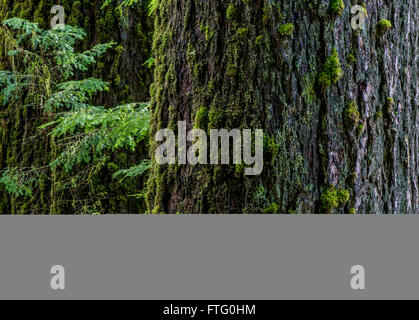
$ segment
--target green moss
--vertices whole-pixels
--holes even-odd
[[[360,120],[360,113],[359,113],[357,105],[355,101],[351,101],[347,106],[344,112],[344,121],[346,126],[351,129],[358,125],[358,124]]]
[[[270,18],[270,16],[269,12],[268,7],[263,7],[263,11],[262,22],[265,27],[267,25]]]
[[[319,86],[321,87],[324,92],[328,87],[330,87],[332,83],[330,77],[327,73],[323,73],[323,72],[319,74],[318,81]]]
[[[392,28],[392,23],[388,20],[384,19],[380,21],[379,21],[377,25],[377,29],[380,34],[383,34],[387,32]]]
[[[236,6],[232,3],[228,6],[226,13],[226,16],[228,20],[233,21],[235,21],[237,17],[237,10]]]
[[[322,213],[328,214],[332,213],[334,209],[341,207],[343,207],[348,203],[350,196],[350,192],[344,189],[336,189],[336,187],[332,186],[330,186],[323,191],[320,201],[321,201],[321,207]]]
[[[249,32],[248,28],[242,27],[238,29],[236,33],[236,37],[238,40],[242,40],[246,38],[247,38]]]
[[[263,213],[266,214],[274,214],[278,213],[279,209],[280,208],[278,204],[274,203],[271,203],[268,207],[263,210]]]
[[[350,197],[350,194],[348,190],[341,189],[337,191],[337,195],[338,201],[340,207],[344,207],[348,202]]]
[[[280,145],[276,142],[275,137],[269,137],[268,135],[264,135],[263,143],[264,145],[263,149],[264,151],[264,160],[272,162],[278,154],[280,150]]]
[[[395,102],[393,98],[392,97],[388,97],[387,100],[387,105],[390,105],[391,106],[395,104]]]
[[[331,12],[335,15],[341,16],[343,13],[345,9],[345,5],[343,0],[331,0],[330,4],[330,8]]]
[[[364,124],[360,124],[359,126],[358,124],[357,131],[358,135],[362,135],[365,129],[365,128]]]
[[[333,84],[336,84],[340,80],[343,75],[343,73],[340,62],[339,57],[337,50],[333,47],[332,53],[326,61],[326,62],[318,76],[318,83],[321,89],[324,91]]]
[[[281,25],[278,29],[279,35],[282,37],[292,37],[294,33],[295,29],[294,25],[292,23],[288,23],[288,24]]]
[[[45,24],[49,23],[44,19],[43,13],[45,10],[44,5],[45,7],[45,3],[44,1],[40,1],[35,12],[34,13],[33,18],[33,22],[38,23],[38,24],[40,27],[45,29],[48,26]]]
[[[80,1],[75,1],[73,4],[70,15],[66,21],[66,23],[72,26],[77,26],[79,25],[79,21],[82,16],[81,9],[82,11],[82,5]]]
[[[307,105],[311,105],[315,102],[317,98],[315,84],[315,74],[314,76],[310,75],[306,75],[303,80],[304,84],[304,88],[302,94],[302,96],[304,100]]]
[[[163,213],[161,211],[161,210],[160,206],[155,206],[157,207],[154,207],[151,213],[154,215]]]
[[[349,214],[355,215],[356,213],[356,209],[354,208],[350,208],[349,210]]]
[[[236,164],[235,167],[235,177],[239,178],[243,176],[245,168],[246,168],[246,166],[244,162],[240,163],[242,164]]]
[[[202,33],[203,33],[207,42],[211,41],[214,37],[215,35],[215,31],[209,26],[204,26],[202,23],[200,27]]]
[[[205,107],[200,107],[196,114],[195,119],[195,128],[205,129],[207,121],[208,115],[208,109]]]
[[[227,76],[232,77],[236,76],[238,72],[236,64],[232,63],[230,63],[227,65],[226,74]]]
[[[331,214],[334,209],[338,207],[339,204],[337,191],[335,187],[333,186],[328,188],[322,193],[321,198],[321,207],[323,212],[321,213]]]
[[[354,54],[352,54],[352,53],[348,55],[347,59],[348,63],[353,64],[357,63],[357,60]]]
[[[259,46],[263,44],[264,40],[264,36],[262,35],[260,35],[256,37],[255,41],[255,45]]]
[[[208,114],[208,120],[209,118],[208,124],[208,128],[211,129],[218,129],[220,126],[224,117],[224,110],[220,108],[211,108],[211,109]]]

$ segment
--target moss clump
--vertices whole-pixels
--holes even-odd
[[[337,191],[337,195],[338,201],[340,207],[344,207],[348,202],[350,197],[350,194],[348,190],[341,189]]]
[[[237,31],[236,36],[238,40],[243,40],[247,38],[249,32],[248,28],[244,27],[237,29]]]
[[[244,175],[244,171],[246,167],[245,163],[243,162],[240,164],[236,164],[235,167],[235,177],[239,178],[243,176]]]
[[[280,151],[280,145],[276,143],[276,141],[274,137],[270,137],[266,135],[264,135],[263,139],[264,159],[268,162],[269,162],[273,161]]]
[[[161,206],[155,206],[152,211],[151,213],[154,215],[161,214],[163,213],[160,207]]]
[[[379,21],[377,25],[378,32],[381,34],[383,34],[390,30],[392,27],[392,23],[388,20],[384,19],[380,21]]]
[[[324,92],[328,87],[332,86],[331,85],[331,81],[329,75],[325,73],[320,73],[318,79],[319,86],[321,87]]]
[[[256,37],[255,41],[255,45],[259,46],[263,44],[264,40],[264,36],[262,35],[260,35]]]
[[[394,105],[395,103],[394,99],[392,97],[388,97],[387,100],[387,105],[390,106]]]
[[[322,193],[321,198],[321,207],[323,212],[324,210],[324,213],[328,214],[332,213],[333,209],[337,208],[339,204],[338,199],[337,191],[335,187],[334,188],[333,186],[328,188]]]
[[[278,213],[279,209],[279,205],[275,203],[273,203],[268,207],[263,210],[264,215],[265,214],[274,214]]]
[[[348,55],[347,59],[348,63],[353,64],[357,63],[357,60],[354,54],[352,54],[352,53]]]
[[[352,129],[353,128],[358,125],[358,124],[360,120],[360,113],[359,113],[357,105],[355,101],[351,101],[347,106],[344,112],[344,119],[345,125]]]
[[[228,7],[226,12],[226,16],[228,20],[233,21],[235,21],[237,17],[237,9],[235,5],[231,3]]]
[[[321,201],[321,208],[323,212],[323,213],[330,214],[332,213],[334,209],[338,208],[343,207],[348,203],[350,196],[350,195],[349,191],[342,189],[337,189],[333,186],[331,186],[324,190],[324,192],[322,193],[320,201]]]
[[[393,111],[395,103],[395,101],[392,97],[388,97],[386,100],[385,108],[387,112],[391,114]]]
[[[294,25],[292,23],[288,23],[288,24],[281,25],[278,29],[279,35],[282,37],[292,37],[294,33],[295,29]]]
[[[332,51],[332,53],[327,60],[322,70],[319,74],[318,79],[318,83],[322,90],[324,91],[333,84],[336,84],[340,80],[343,75],[343,73],[337,50],[334,48]]]
[[[209,112],[208,113],[208,129],[218,129],[220,126],[224,117],[224,110],[220,108],[211,108]]]
[[[206,127],[206,123],[208,114],[208,109],[205,107],[200,107],[196,114],[195,119],[195,128],[199,129],[197,128],[203,129]]]
[[[207,42],[211,41],[214,37],[215,35],[215,31],[209,26],[204,26],[204,24],[201,24],[200,27],[201,31],[204,35]]]
[[[359,126],[358,124],[357,131],[358,135],[362,135],[364,132],[365,128],[364,124],[360,124]]]
[[[356,209],[355,208],[351,208],[350,210],[349,208],[349,214],[354,215],[356,214]]]
[[[72,6],[70,15],[66,21],[66,24],[73,26],[75,26],[79,25],[79,22],[82,17],[83,17],[82,12],[82,5],[80,1],[75,1]]]
[[[341,16],[343,13],[345,9],[345,5],[343,1],[344,0],[332,0],[330,3],[330,8],[331,12],[335,15]]]

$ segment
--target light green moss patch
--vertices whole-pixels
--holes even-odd
[[[292,37],[294,33],[295,29],[294,25],[292,23],[288,23],[288,24],[281,25],[278,29],[279,35],[282,37]]]
[[[335,15],[341,16],[343,13],[345,9],[345,5],[343,0],[332,0],[330,3],[330,8],[331,12]]]
[[[387,32],[392,28],[392,23],[388,20],[384,19],[380,21],[379,21],[377,25],[378,32],[381,34],[383,34]]]
[[[334,48],[331,55],[330,55],[318,76],[318,83],[321,89],[324,91],[333,84],[336,84],[340,80],[343,75],[343,73],[337,50]]]

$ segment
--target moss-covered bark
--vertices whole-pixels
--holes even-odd
[[[373,0],[365,2],[369,16],[364,31],[352,31],[350,9],[356,1],[343,1],[345,9],[327,0],[297,1],[185,0],[160,0],[156,12],[154,47],[157,63],[152,91],[152,136],[160,128],[176,128],[177,121],[187,121],[188,130],[198,126],[204,129],[261,128],[265,131],[264,171],[260,177],[245,177],[242,168],[233,166],[161,166],[154,163],[147,203],[153,213],[312,213],[419,213],[419,164],[417,158],[419,151],[418,29],[419,9],[417,0]],[[383,19],[391,21],[392,28],[384,33],[378,25]],[[348,126],[348,105],[352,107],[353,126]],[[157,145],[152,141],[152,155]]]
[[[98,43],[114,41],[117,45],[111,54],[100,60],[95,69],[90,71],[90,75],[109,81],[111,85],[111,92],[95,97],[96,103],[109,106],[137,101],[149,101],[150,70],[142,65],[151,55],[151,40],[152,24],[149,20],[147,2],[128,8],[119,8],[119,1],[115,1],[101,11],[102,1],[75,1],[65,0],[61,1],[41,0],[0,0],[0,21],[13,17],[19,17],[39,23],[41,28],[48,28],[52,17],[50,13],[51,7],[59,3],[65,7],[66,23],[84,28],[87,32],[88,38],[78,49],[87,49]],[[144,187],[145,181],[141,179],[121,184],[111,178],[116,169],[129,167],[147,155],[147,145],[143,148],[136,153],[121,153],[117,155],[109,154],[106,162],[99,165],[96,174],[92,176],[86,175],[82,185],[71,185],[70,175],[87,174],[81,168],[69,175],[59,171],[54,172],[48,171],[40,176],[37,189],[33,198],[22,197],[16,199],[10,195],[0,186],[0,214],[68,214],[81,212],[83,207],[102,213],[139,213],[145,210],[144,202],[128,196],[136,194]],[[47,118],[38,107],[21,107],[21,105],[10,105],[0,110],[0,168],[43,166],[47,165],[59,151],[50,138],[34,137],[37,133],[37,127],[46,122]],[[0,35],[0,68],[6,68],[4,36]]]

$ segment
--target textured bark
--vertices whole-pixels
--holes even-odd
[[[81,50],[90,48],[96,44],[113,41],[117,44],[114,50],[101,59],[95,68],[88,73],[93,76],[110,82],[111,92],[98,95],[94,102],[100,105],[113,106],[119,103],[144,102],[149,100],[149,88],[152,78],[149,70],[142,65],[151,55],[152,22],[151,24],[146,3],[119,11],[119,1],[115,1],[101,11],[102,1],[78,1],[64,0],[60,1],[42,0],[0,0],[0,21],[13,17],[18,17],[37,22],[41,28],[49,28],[52,15],[50,11],[53,5],[60,4],[65,8],[66,24],[80,27],[86,30],[88,38],[77,48]],[[119,168],[127,168],[141,160],[148,154],[147,145],[137,153],[127,153],[109,154],[109,160],[101,169],[100,174],[93,177],[86,177],[84,186],[69,187],[64,185],[70,179],[67,174],[59,172],[42,174],[33,198],[23,197],[17,199],[9,195],[0,185],[0,214],[64,214],[79,213],[82,206],[88,205],[103,213],[136,213],[145,211],[145,203],[126,196],[138,193],[145,184],[144,179],[139,178],[137,182],[120,184],[111,176]],[[38,131],[37,127],[48,120],[41,108],[29,108],[18,105],[10,105],[0,111],[0,169],[18,167],[42,167],[47,165],[57,153],[49,138],[41,137],[27,141],[27,139],[36,135]],[[5,67],[3,40],[0,35],[0,68]],[[79,172],[83,172],[83,168],[78,168]],[[77,175],[77,171],[71,173]]]
[[[332,14],[328,0],[286,1],[160,0],[156,15],[154,46],[157,64],[152,94],[152,136],[160,128],[176,128],[177,121],[186,120],[189,129],[198,126],[205,129],[259,128],[265,131],[264,158],[264,171],[259,177],[246,177],[240,168],[233,166],[161,166],[154,163],[148,198],[150,210],[154,213],[269,213],[304,213],[325,212],[321,200],[332,187],[350,192],[350,199],[345,205],[333,206],[330,213],[389,214],[419,213],[419,114],[418,65],[419,9],[417,0],[370,0],[365,3],[368,13],[365,30],[356,33],[351,27],[350,1],[344,0],[346,7],[342,16]],[[333,55],[333,47],[339,55],[343,76],[336,84],[322,91],[319,78],[328,58]],[[354,128],[345,124],[345,108],[352,103],[356,104],[361,118]],[[388,33],[381,32],[376,25],[383,19],[390,20],[393,26]],[[280,32],[278,27],[291,22],[296,27],[292,36]],[[158,146],[153,142],[152,153]]]

